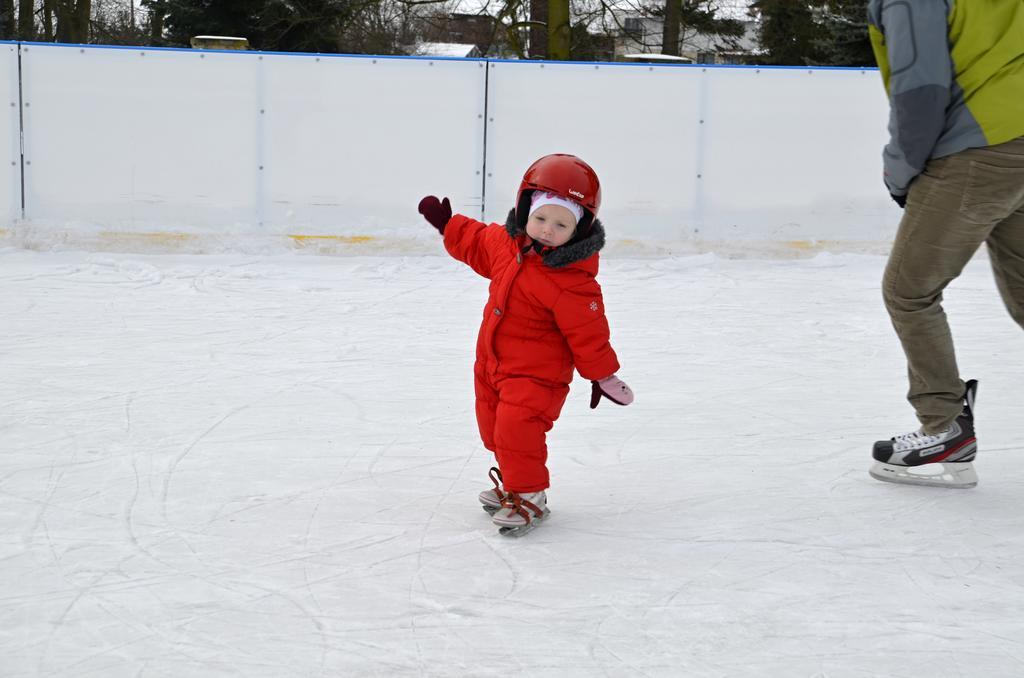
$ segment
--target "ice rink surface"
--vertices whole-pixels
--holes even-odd
[[[447,257],[149,256],[5,250],[0,259],[0,676],[440,676],[1007,677],[1024,675],[1024,336],[1001,305],[985,259],[975,260],[946,295],[963,374],[978,379],[979,486],[969,491],[881,484],[867,476],[872,441],[917,428],[905,396],[905,363],[880,299],[881,256],[830,255],[798,260],[725,259],[711,255],[657,259],[604,259],[601,276],[616,349],[637,399],[633,406],[588,408],[588,384],[578,379],[549,440],[552,518],[522,540],[500,537],[476,502],[491,462],[479,444],[473,414],[471,358],[487,282]]]

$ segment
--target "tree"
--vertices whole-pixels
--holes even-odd
[[[611,54],[600,41],[588,35],[589,28],[612,10],[605,0],[511,0],[492,0],[481,8],[481,13],[493,13],[498,28],[505,31],[506,38],[505,42],[514,54],[522,58],[541,58],[555,60],[588,60],[592,54]]]
[[[529,19],[533,22],[529,30],[529,52],[531,57],[538,58],[546,58],[548,53],[547,23],[548,19],[548,0],[529,0]]]
[[[867,4],[858,0],[840,0],[831,2],[823,3],[819,14],[824,30],[824,34],[817,47],[823,65],[860,67],[876,65],[868,33]]]
[[[495,15],[495,31],[503,30],[505,34],[505,41],[513,53],[520,58],[527,58],[527,46],[524,37],[523,29],[532,29],[538,27],[526,14],[524,0],[502,0]],[[482,11],[487,11],[489,7],[485,5]]]
[[[816,20],[810,3],[791,0],[758,0],[752,4],[752,10],[761,15],[760,44],[765,53],[761,63],[772,65],[808,65],[820,63],[823,55],[820,47],[826,39],[824,30]]]
[[[143,45],[147,43],[147,35],[137,22],[134,0],[93,0],[93,7],[91,23],[92,40],[97,43],[119,45]]]
[[[590,31],[587,23],[577,22],[572,25],[572,33],[571,52],[573,60],[580,61],[613,61],[615,56],[615,41],[613,35],[605,33],[594,33]]]
[[[14,4],[14,0],[2,0],[0,3],[0,39],[8,40],[16,38],[16,18]]]
[[[751,7],[761,18],[761,46],[767,51],[764,63],[786,65],[869,66],[875,62],[867,31],[866,3],[856,0],[815,0],[807,2],[793,2],[789,0],[757,0]]]
[[[265,49],[259,23],[259,15],[264,3],[251,0],[165,0],[156,9],[163,11],[164,37],[168,45],[189,46],[192,37],[198,35],[215,35],[239,37],[245,37],[255,49]],[[156,3],[150,3],[151,8]]]
[[[740,37],[744,31],[743,25],[739,20],[718,18],[719,3],[714,0],[665,0],[662,7],[651,12],[653,16],[663,16],[662,53],[668,55],[679,56],[683,42],[691,35],[698,33],[705,35],[711,35],[727,37]]]
[[[548,0],[547,9],[547,58],[554,60],[569,60],[571,56],[571,37],[569,0]]]
[[[360,52],[371,46],[381,53],[398,53],[399,47],[392,39],[409,32],[403,28],[417,1],[397,2],[393,0],[145,0],[145,6],[151,11],[150,30],[154,37],[159,29],[168,44],[188,45],[194,35],[222,35],[246,38],[253,49],[272,51],[296,51],[320,53]],[[398,22],[396,26],[388,26],[389,21]]]
[[[46,42],[55,40],[55,33],[54,20],[56,13],[56,0],[43,0],[43,6],[42,10],[43,16],[43,38]]]
[[[346,50],[342,49],[342,35],[351,25],[360,23],[368,28],[375,28],[379,35],[380,23],[374,21],[374,10],[379,8],[381,3],[367,0],[363,3],[337,0],[306,0],[299,2],[284,0],[266,0],[259,17],[259,26],[262,48],[270,50],[338,53]],[[384,15],[393,18],[401,12],[385,12]],[[360,18],[368,19],[361,23]]]
[[[454,3],[420,3],[381,0],[374,2],[364,2],[352,16],[337,17],[341,20],[339,51],[356,54],[405,54],[409,45],[415,43],[417,33],[427,32],[436,41],[451,41],[448,36],[450,11],[456,8]]]
[[[33,0],[20,0],[19,4],[18,25],[18,38],[22,40],[34,40],[36,36],[34,13],[34,4]]]
[[[168,13],[168,0],[141,0],[141,6],[148,11],[148,17],[146,22],[148,37],[148,44],[158,46],[164,44],[164,29],[166,17]]]
[[[54,0],[54,8],[57,22],[56,27],[56,42],[71,43],[89,43],[90,32],[91,0]]]

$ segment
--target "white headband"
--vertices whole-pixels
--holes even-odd
[[[530,212],[530,216],[539,208],[545,205],[557,205],[568,209],[575,217],[578,224],[583,215],[583,207],[574,201],[563,198],[553,193],[541,191],[536,191],[532,197]]]

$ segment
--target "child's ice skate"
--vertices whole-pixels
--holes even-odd
[[[546,495],[544,491],[532,493],[525,493],[507,492],[501,503],[501,508],[493,515],[492,522],[500,527],[499,533],[506,536],[518,537],[530,531],[550,514],[546,502]]]
[[[884,481],[908,484],[957,488],[969,488],[977,485],[977,477],[972,464],[978,449],[973,424],[973,411],[977,386],[977,380],[967,381],[962,412],[946,430],[934,435],[926,435],[922,430],[897,436],[888,441],[879,441],[874,444],[873,456],[876,461],[869,473],[872,477]]]
[[[502,481],[502,476],[500,470],[493,466],[489,471],[489,477],[494,484],[494,488],[490,488],[479,493],[478,498],[484,510],[493,516],[501,507],[502,501],[505,497],[505,493],[501,485]]]

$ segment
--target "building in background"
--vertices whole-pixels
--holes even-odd
[[[233,50],[248,50],[250,47],[248,39],[243,37],[202,35],[194,36],[190,39],[191,48],[204,49]]]
[[[432,42],[418,42],[409,49],[409,56],[438,57],[471,58],[479,58],[483,55],[475,44],[457,43]]]
[[[683,32],[679,58],[658,59],[662,50],[663,18],[633,14],[624,18],[615,43],[615,60],[716,64],[735,64],[752,63],[760,52],[757,22],[749,19],[743,20],[744,33],[737,37],[710,35],[693,32]]]
[[[458,49],[454,48],[450,51],[462,51],[462,46],[475,46],[475,52],[469,50],[461,54],[433,54],[439,56],[484,57],[504,58],[515,57],[508,46],[504,27],[495,17],[485,14],[473,14],[453,13],[428,18],[424,23],[421,32],[421,38],[416,47],[411,48],[409,53],[415,55],[423,54],[416,49],[420,45],[460,45]],[[437,47],[438,52],[445,48]]]

